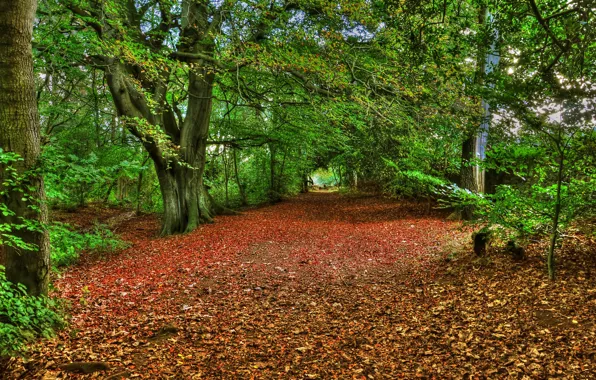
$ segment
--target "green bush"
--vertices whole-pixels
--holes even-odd
[[[54,267],[62,267],[70,265],[77,261],[82,251],[94,251],[99,252],[112,251],[126,247],[127,244],[120,239],[104,225],[97,224],[90,233],[82,233],[73,231],[71,225],[60,223],[54,223],[48,227],[50,237],[51,253],[51,257]]]
[[[54,300],[44,297],[37,297],[27,296],[25,287],[21,284],[15,285],[7,281],[4,271],[4,267],[0,265],[0,358],[16,356],[23,352],[27,343],[39,337],[50,338],[56,329],[63,327],[64,320],[60,312],[59,304]]]
[[[417,198],[431,198],[436,197],[439,192],[447,185],[447,181],[432,175],[430,175],[418,170],[403,170],[393,161],[385,159],[387,166],[395,170],[395,177],[387,186],[390,192],[396,195]]]
[[[38,221],[19,217],[15,223],[15,212],[8,207],[5,203],[0,202],[0,246],[10,246],[25,250],[32,250],[37,247],[33,244],[24,241],[14,233],[21,230],[38,231],[42,228]],[[14,165],[23,160],[19,155],[12,152],[6,152],[0,147],[0,169],[3,173],[2,181],[0,184],[0,199],[8,199],[10,191],[20,193],[23,201],[32,199],[29,193],[32,189],[25,184],[29,173],[19,173]],[[38,210],[37,205],[33,204],[28,206],[34,210]],[[9,222],[7,218],[13,219]]]
[[[64,323],[57,302],[46,297],[38,297],[28,296],[24,285],[20,284],[15,285],[7,281],[4,267],[0,265],[0,366],[5,358],[9,358],[20,354],[24,351],[27,343],[39,337],[47,338],[53,335],[55,329],[61,327]],[[40,230],[44,227],[37,221],[23,218],[19,218],[17,223],[5,219],[0,222],[0,246],[8,246],[15,247],[25,252],[37,249],[35,245],[22,240],[14,233],[20,230]],[[12,164],[22,160],[18,155],[0,150],[0,163],[3,167],[5,176],[1,185],[0,196],[6,196],[7,189],[16,190],[21,193],[22,199],[31,199],[29,194],[30,188],[24,184],[27,174],[19,174]],[[15,217],[15,213],[4,203],[0,203],[0,216],[5,217]],[[38,210],[37,205],[31,205],[31,209]]]

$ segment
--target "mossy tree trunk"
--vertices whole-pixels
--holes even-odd
[[[0,146],[4,151],[17,153],[23,160],[13,164],[18,176],[23,178],[23,183],[15,187],[0,187],[0,202],[5,204],[15,214],[11,216],[0,216],[0,221],[14,225],[21,224],[23,219],[38,222],[42,226],[48,220],[42,176],[34,170],[39,166],[41,143],[41,136],[35,89],[31,40],[32,40],[33,26],[37,4],[37,0],[0,0]],[[24,242],[35,246],[35,250],[27,250],[9,245],[4,246],[4,261],[8,281],[24,284],[31,295],[47,294],[50,263],[48,233],[41,227],[33,230],[19,229],[14,234]],[[0,184],[9,174],[5,167],[0,167]],[[24,188],[28,195],[24,196]]]
[[[167,100],[171,76],[167,66],[156,76],[149,76],[137,63],[124,61],[116,56],[94,56],[94,63],[105,72],[107,83],[120,119],[126,126],[129,132],[140,140],[154,164],[162,195],[164,210],[161,235],[191,232],[202,222],[211,222],[217,209],[203,182],[206,158],[207,139],[212,108],[213,86],[215,79],[214,61],[215,42],[208,32],[220,22],[209,19],[209,13],[203,4],[184,0],[182,16],[180,20],[181,39],[174,55],[189,64],[186,90],[189,96],[183,113],[176,103]],[[138,37],[141,45],[145,37],[138,23],[133,22],[142,16],[142,11],[132,4],[126,17],[138,30],[132,29],[129,38]],[[101,37],[119,33],[108,24],[99,25],[91,24]],[[87,11],[73,7],[72,12],[87,17]],[[164,20],[172,16],[162,3],[162,9]],[[160,37],[155,37],[154,46],[163,46],[164,42]],[[155,138],[157,129],[168,139],[163,136]],[[92,13],[101,13],[96,8]]]

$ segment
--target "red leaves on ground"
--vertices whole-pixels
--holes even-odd
[[[154,219],[147,217],[127,222],[120,229],[134,245],[105,261],[88,259],[67,271],[57,283],[57,294],[72,301],[72,327],[54,340],[35,347],[26,377],[64,377],[58,366],[71,361],[102,361],[110,364],[111,373],[133,378],[390,378],[422,376],[439,378],[528,376],[538,378],[573,373],[579,377],[594,373],[594,326],[586,323],[596,306],[593,280],[585,279],[564,290],[543,280],[539,260],[519,265],[503,261],[483,269],[471,262],[450,270],[448,276],[436,277],[443,272],[444,241],[462,239],[456,223],[444,222],[444,218],[427,216],[415,205],[375,198],[350,198],[327,193],[305,195],[274,206],[247,211],[243,215],[219,217],[216,224],[203,226],[192,234],[162,238],[152,237],[158,226]],[[551,309],[550,317],[568,323],[544,325],[544,316],[536,312]],[[588,303],[572,310],[557,308],[555,296],[573,308],[581,298]],[[76,376],[101,377],[106,375],[102,374]]]

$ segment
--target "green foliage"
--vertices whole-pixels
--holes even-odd
[[[64,320],[61,313],[59,304],[54,300],[44,297],[35,297],[27,296],[25,287],[21,284],[15,285],[7,281],[4,272],[4,267],[0,266],[0,358],[20,355],[25,349],[25,345],[38,337],[49,338],[53,335],[55,330],[64,326]]]
[[[482,194],[474,193],[466,189],[461,189],[454,184],[438,191],[440,203],[445,207],[461,210],[469,208],[474,210],[474,216],[473,223],[480,224],[505,240],[513,240],[526,245],[530,236],[547,233],[550,218],[535,206],[543,206],[527,193],[509,185],[498,186],[495,194]]]
[[[44,151],[46,190],[49,201],[56,205],[71,208],[85,205],[89,201],[105,201],[108,190],[112,190],[117,179],[122,179],[126,181],[134,181],[140,172],[146,169],[140,162],[140,157],[134,157],[132,162],[127,159],[129,155],[124,148],[124,152],[108,147],[98,150],[99,156],[93,151],[83,158],[73,153],[67,154],[62,153],[66,148],[58,149],[59,143],[54,146],[49,147]],[[119,157],[122,161],[116,161]]]
[[[502,141],[492,147],[484,164],[485,168],[505,176],[507,183],[497,186],[493,194],[478,194],[453,186],[440,191],[443,203],[447,206],[459,209],[470,208],[474,210],[477,223],[486,224],[499,233],[504,239],[517,241],[521,244],[527,244],[531,239],[543,237],[553,232],[553,221],[557,207],[559,207],[557,231],[563,232],[573,223],[583,219],[593,218],[596,204],[596,181],[594,177],[594,153],[590,150],[594,143],[592,133],[565,134],[564,140],[569,139],[563,162],[561,177],[559,182],[558,171],[560,159],[558,150],[552,147],[552,140],[546,136],[537,134],[532,131],[526,133],[522,130],[513,142]],[[560,199],[556,196],[560,186]]]
[[[100,185],[105,181],[104,172],[97,167],[98,158],[94,153],[85,158],[78,157],[72,154],[66,157],[57,155],[52,158],[52,169],[47,173],[46,178],[48,178],[48,198],[59,201],[67,205],[84,205],[90,193],[96,186]],[[54,184],[60,183],[60,189],[58,190],[58,186],[50,186]]]
[[[503,229],[503,233],[523,241],[539,235],[562,231],[574,221],[594,216],[594,118],[580,109],[594,110],[594,96],[587,84],[596,82],[593,14],[559,1],[540,3],[537,11],[523,2],[389,2],[354,0],[324,1],[296,0],[289,4],[260,0],[250,3],[217,1],[196,9],[202,21],[215,23],[203,40],[191,41],[205,29],[201,23],[186,23],[177,2],[75,2],[83,11],[69,12],[59,0],[42,1],[36,30],[39,103],[42,124],[48,144],[45,148],[47,194],[52,205],[74,208],[87,202],[109,202],[129,206],[135,203],[139,211],[163,211],[159,180],[146,154],[152,144],[162,156],[184,165],[184,143],[177,133],[195,121],[185,120],[194,98],[191,78],[214,74],[213,98],[199,114],[211,114],[204,179],[216,201],[229,207],[273,201],[301,190],[311,172],[327,167],[341,186],[381,189],[404,197],[442,197],[453,206],[474,208],[481,221]],[[481,97],[500,117],[491,123],[486,161],[481,163],[489,175],[497,174],[499,186],[480,196],[446,184],[459,182],[463,141],[477,133],[481,115]],[[129,116],[116,111],[107,75],[126,73],[112,84],[123,80],[138,109]],[[485,76],[480,66],[496,33],[499,37],[500,66]],[[490,23],[479,23],[479,11],[484,5],[494,18]],[[555,104],[564,104],[558,123],[549,122]],[[0,226],[1,232],[27,225]],[[103,63],[88,65],[90,56]],[[199,57],[190,57],[188,51],[200,51]]]
[[[396,171],[395,179],[387,185],[392,193],[408,197],[434,197],[443,187],[447,185],[446,181],[442,179],[422,172],[417,170],[400,170],[399,166],[392,161],[385,159],[387,165]]]
[[[11,152],[6,152],[0,147],[0,170],[2,170],[2,182],[0,185],[0,199],[6,199],[6,195],[11,191],[15,191],[20,194],[22,201],[34,201],[28,206],[32,209],[37,210],[36,200],[28,193],[33,190],[26,183],[27,176],[31,173],[20,173],[15,167],[23,160],[18,154]],[[25,250],[32,250],[36,248],[33,244],[23,241],[20,237],[15,235],[16,231],[24,230],[35,231],[39,230],[41,227],[37,221],[26,219],[21,217],[15,220],[13,217],[16,215],[5,203],[0,202],[0,246],[5,245],[19,248]]]
[[[114,234],[104,225],[96,224],[92,231],[83,233],[73,230],[70,225],[59,223],[53,223],[49,228],[52,264],[58,268],[70,265],[77,261],[82,251],[104,252],[121,249],[127,246],[118,236]]]
[[[74,232],[69,225],[58,223],[53,223],[45,227],[48,231],[50,236],[51,254],[52,262],[55,267],[67,266],[75,262],[82,251],[111,251],[125,247],[127,245],[110,231],[105,225],[96,224],[91,232],[84,233]],[[53,158],[56,165],[51,171],[47,171],[46,177],[50,182],[57,181],[56,175],[62,174],[60,183],[65,184],[63,192],[57,192],[50,187],[50,193],[57,199],[67,202],[68,194],[87,194],[87,189],[102,179],[98,173],[106,171],[93,167],[97,161],[97,157],[93,155],[88,159],[80,159],[72,154],[69,158],[70,162],[62,161],[63,156],[55,155]],[[43,227],[38,222],[23,218],[16,223],[4,219],[0,219],[0,245],[13,246],[27,251],[36,249],[35,245],[25,242],[13,233],[22,229],[33,230],[39,230]],[[0,196],[8,189],[23,189],[23,176],[16,171],[13,165],[22,159],[16,154],[0,150],[0,163],[5,169],[5,177]],[[126,176],[131,170],[134,174],[138,168],[125,161],[116,166]],[[15,216],[14,212],[4,204],[0,202],[0,212],[4,218]],[[28,197],[26,190],[21,190],[23,198]]]

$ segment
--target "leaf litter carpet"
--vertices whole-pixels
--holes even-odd
[[[104,258],[87,257],[55,281],[55,295],[70,300],[71,325],[56,338],[33,346],[27,360],[16,363],[7,377],[38,378],[253,379],[268,378],[303,379],[486,378],[544,378],[553,377],[594,378],[594,360],[596,296],[593,277],[572,270],[564,284],[547,282],[539,257],[519,265],[506,258],[497,258],[491,265],[479,267],[470,260],[455,263],[445,260],[459,241],[469,245],[469,234],[456,222],[445,222],[445,214],[426,215],[425,206],[371,197],[350,197],[332,193],[311,193],[271,206],[249,210],[240,215],[218,217],[216,222],[187,235],[157,238],[158,222],[150,215],[125,222],[118,230],[132,247]],[[88,374],[75,374],[61,370],[63,364],[82,361],[106,362],[110,370]],[[472,249],[463,245],[463,253]]]

